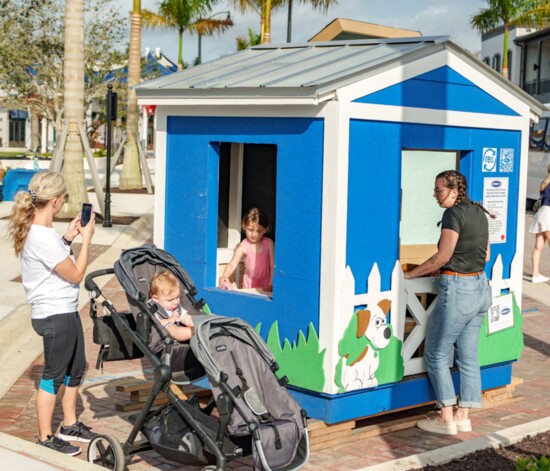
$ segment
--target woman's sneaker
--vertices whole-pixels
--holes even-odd
[[[74,456],[78,455],[81,451],[81,447],[74,446],[67,442],[53,435],[49,435],[47,440],[43,441],[37,440],[38,444],[50,449],[60,452],[69,456]]]
[[[70,441],[75,441],[84,443],[88,443],[99,434],[90,431],[92,429],[81,422],[77,421],[76,423],[70,426],[61,426],[60,431],[56,435],[59,439]]]

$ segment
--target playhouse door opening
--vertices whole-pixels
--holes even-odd
[[[259,144],[230,143],[220,143],[219,152],[218,222],[217,249],[217,278],[221,276],[225,267],[232,257],[235,249],[244,236],[241,229],[241,221],[244,215],[252,208],[256,207],[265,212],[269,221],[269,230],[265,236],[275,240],[276,214],[277,145]],[[242,278],[242,264],[233,277],[238,289]]]
[[[441,219],[444,210],[438,206],[433,194],[435,178],[441,171],[458,169],[459,157],[457,152],[406,150],[402,152],[401,171],[401,210],[399,260],[405,272],[422,263],[437,252],[437,244],[442,230],[438,224]],[[436,296],[430,293],[416,293],[419,302],[413,310],[408,304],[404,323],[404,341],[422,318],[422,312],[415,312],[415,309],[426,312]],[[411,358],[423,357],[424,342],[421,342]]]
[[[442,217],[443,209],[439,207],[433,195],[435,177],[441,172],[447,170],[453,170],[458,168],[459,156],[458,152],[414,150],[403,150],[401,162],[401,212],[399,257],[401,264],[407,268],[420,264],[437,252],[437,243],[441,232],[438,224]]]

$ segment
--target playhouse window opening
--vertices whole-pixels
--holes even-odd
[[[267,214],[269,224],[269,230],[263,237],[268,237],[275,241],[276,225],[276,189],[277,167],[277,146],[270,144],[257,144],[222,142],[219,146],[218,216],[217,251],[217,282],[231,259],[237,246],[245,236],[241,226],[242,217],[252,208],[256,207]],[[238,290],[242,290],[242,280],[244,272],[244,264],[242,261],[231,279]],[[259,292],[253,288],[246,292]]]
[[[435,177],[441,172],[447,170],[458,169],[459,161],[459,153],[454,151],[422,150],[402,150],[401,167],[401,212],[399,258],[405,272],[422,263],[436,253],[441,230],[438,225],[443,213],[443,209],[439,207],[433,196],[433,192]]]

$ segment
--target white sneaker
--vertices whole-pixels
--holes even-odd
[[[532,283],[545,283],[549,281],[550,279],[550,278],[543,275],[539,275],[537,276],[533,276],[532,279]]]
[[[417,427],[425,431],[438,434],[451,435],[457,435],[457,427],[455,422],[451,423],[447,423],[441,422],[436,418],[434,419],[422,419],[417,422]]]
[[[455,420],[456,427],[458,432],[470,432],[472,431],[472,427],[470,419],[465,419],[467,420],[463,420],[459,421]]]

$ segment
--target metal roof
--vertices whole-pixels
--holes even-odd
[[[529,95],[505,79],[446,36],[317,42],[299,44],[260,45],[135,86],[138,99],[159,99],[164,102],[171,98],[214,98],[255,99],[268,98],[307,99],[312,103],[330,100],[338,89],[398,65],[402,65],[433,54],[444,49],[450,49],[506,87],[536,110],[541,105]]]

